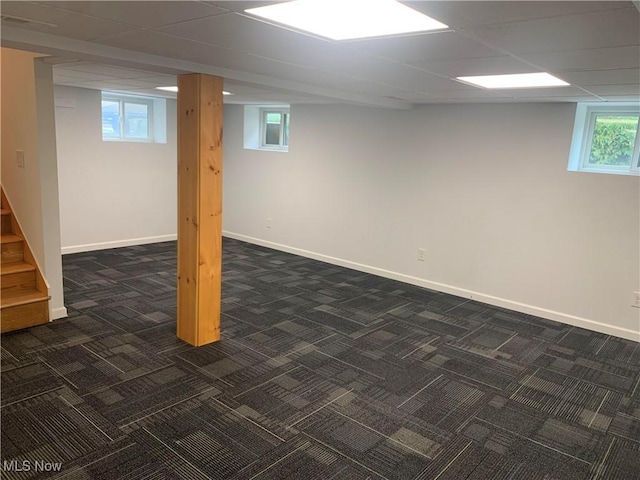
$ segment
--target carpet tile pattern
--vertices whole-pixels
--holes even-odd
[[[640,478],[640,344],[225,238],[223,246],[222,341],[196,349],[175,338],[176,284],[176,244],[171,242],[64,256],[65,297],[70,317],[1,337],[2,479],[197,479],[502,480],[631,480]]]

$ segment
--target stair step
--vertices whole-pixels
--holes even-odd
[[[15,262],[11,263],[3,263],[0,267],[0,275],[8,275],[16,273],[22,273],[26,272],[35,271],[35,266],[31,264],[24,262]]]
[[[4,235],[0,235],[0,243],[2,244],[6,244],[22,242],[23,238],[19,236],[12,234],[2,234]]]
[[[0,295],[3,296],[12,291],[37,289],[36,278],[36,272],[35,271],[27,271],[8,274],[3,274],[1,277],[0,287],[1,285]]]
[[[35,271],[27,271],[24,272],[1,275],[1,286],[0,295],[4,296],[11,291],[28,290],[36,289],[36,278]]]
[[[8,305],[0,310],[0,333],[5,333],[38,325],[42,325],[49,322],[48,297],[40,292],[36,292],[40,295],[33,295],[28,299],[26,295],[21,299],[15,298],[13,303]]]
[[[2,297],[0,300],[0,305],[2,309],[43,301],[47,301],[51,297],[35,289],[31,289],[29,290],[19,290],[9,291],[5,293],[3,291]]]
[[[0,218],[0,234],[4,235],[7,234],[11,234],[13,233],[13,229],[11,219],[12,218],[10,214],[7,215],[3,214]]]
[[[19,262],[24,262],[24,243],[22,242],[22,238],[15,235],[1,235],[0,250],[2,264],[7,264]]]
[[[1,210],[0,208],[0,215],[10,215],[11,213],[11,211],[7,209],[2,208]]]

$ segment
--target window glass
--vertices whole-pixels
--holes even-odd
[[[628,102],[618,103],[579,103],[576,107],[576,113],[569,157],[568,171],[623,175],[640,175],[640,104]]]
[[[588,159],[589,166],[622,166],[631,167],[639,117],[638,115],[614,115],[596,114],[595,118]]]
[[[290,115],[288,114],[284,114],[283,138],[283,145],[288,146],[289,144],[289,121]]]
[[[102,132],[103,138],[120,138],[120,102],[107,100],[102,100]]]
[[[166,121],[159,115],[166,116],[166,108],[163,100],[152,98],[107,92],[103,92],[101,104],[102,112],[102,139],[108,141],[125,141],[148,142],[158,141],[158,143],[165,143],[159,139],[165,138],[166,133]],[[159,129],[154,136],[155,121],[158,122]],[[159,108],[154,112],[154,104]],[[154,122],[154,114],[157,117]]]
[[[288,105],[271,105],[267,106],[253,105],[244,105],[244,125],[243,144],[245,149],[262,150],[276,152],[288,152],[289,139],[290,133],[290,109]]]
[[[266,122],[269,124],[280,124],[281,122],[281,118],[282,114],[278,112],[270,112],[266,114]]]
[[[286,144],[282,143],[283,123],[283,117],[287,116],[282,112],[264,112],[264,145],[267,146],[279,147]]]
[[[124,117],[125,137],[130,138],[140,138],[144,139],[149,137],[149,130],[148,105],[144,104],[125,102],[124,105]]]

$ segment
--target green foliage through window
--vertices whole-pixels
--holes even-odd
[[[638,124],[638,115],[628,116],[597,115],[596,117],[588,162],[592,165],[600,165],[631,166],[635,140]]]

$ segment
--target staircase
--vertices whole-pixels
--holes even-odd
[[[16,330],[46,323],[49,321],[48,290],[43,277],[25,240],[21,230],[12,212],[3,190],[2,189],[0,206],[1,222],[1,233],[0,237],[1,249],[0,278],[0,333]]]

